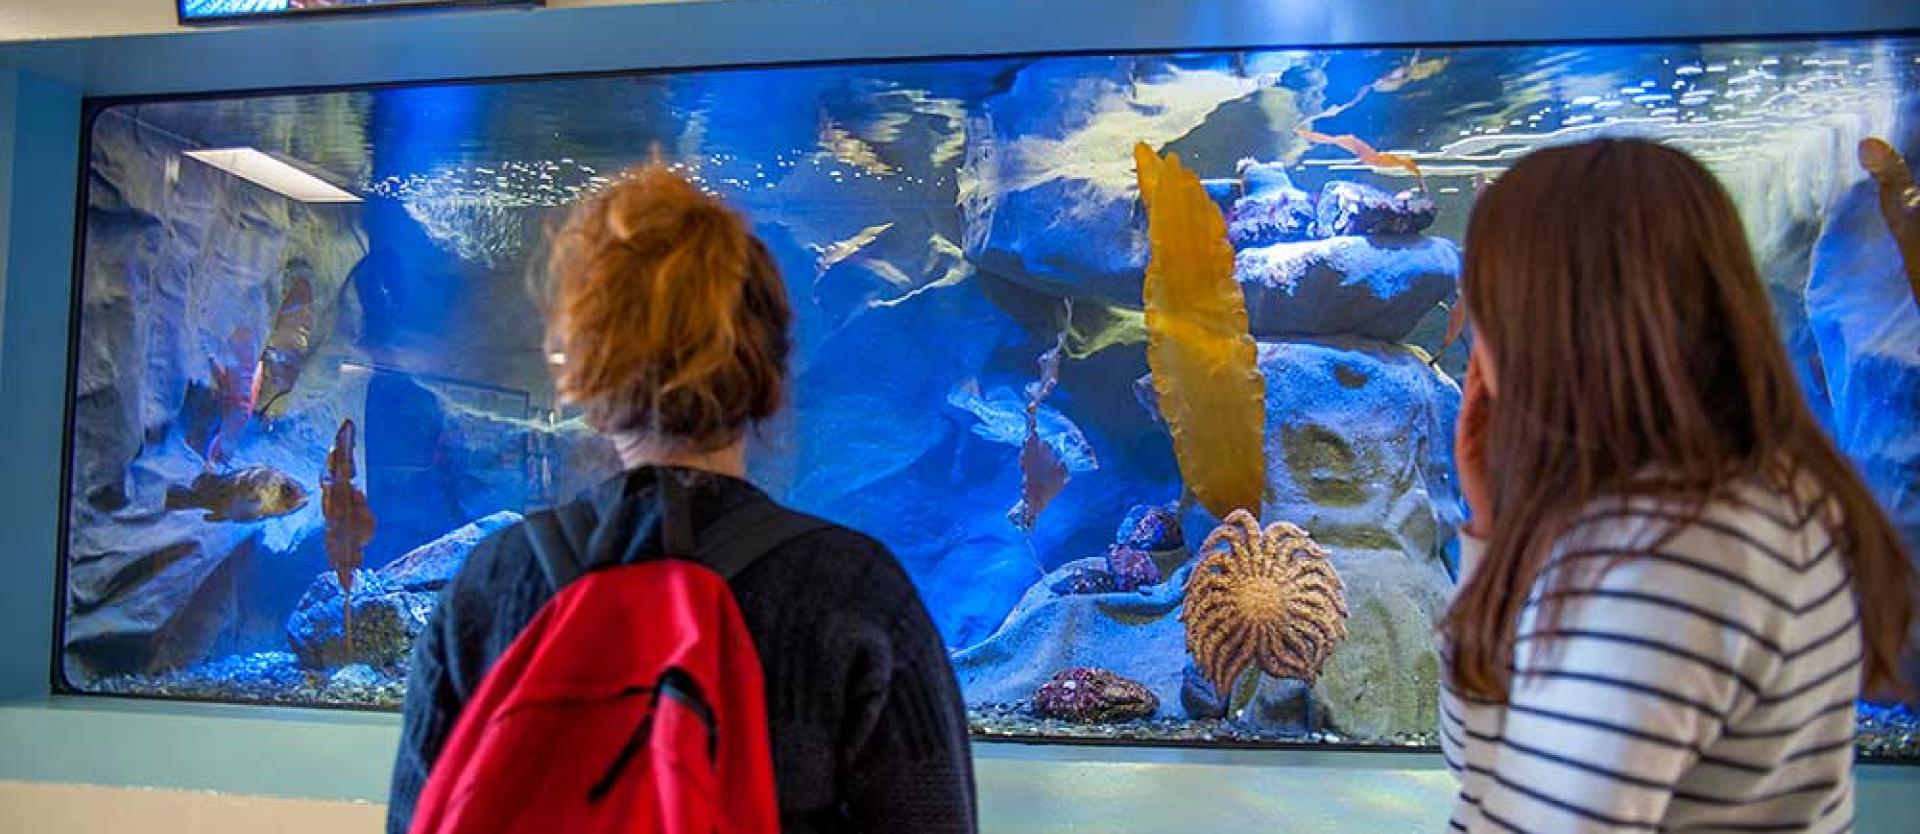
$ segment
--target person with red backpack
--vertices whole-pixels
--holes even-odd
[[[548,322],[558,394],[612,441],[628,470],[584,497],[501,532],[478,545],[448,589],[415,649],[389,808],[389,834],[505,832],[975,832],[977,823],[965,712],[944,646],[910,580],[885,547],[867,536],[781,507],[745,479],[745,433],[775,414],[784,399],[791,313],[779,270],[741,216],[657,164],[637,169],[579,205],[553,241]]]

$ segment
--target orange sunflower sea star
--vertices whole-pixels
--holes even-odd
[[[1257,520],[1245,510],[1236,510],[1209,536],[1202,547],[1203,556],[1186,585],[1186,604],[1180,620],[1185,624],[1187,647],[1202,674],[1224,695],[1247,668],[1256,665],[1270,676],[1314,681],[1336,646],[1347,636],[1344,586],[1325,552],[1300,527],[1282,522],[1261,529]]]

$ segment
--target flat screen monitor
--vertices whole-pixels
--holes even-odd
[[[286,18],[407,10],[509,6],[529,6],[544,5],[545,0],[176,0],[181,21],[188,24],[228,22],[240,20]]]

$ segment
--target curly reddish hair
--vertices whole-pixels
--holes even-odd
[[[553,237],[547,268],[547,331],[549,348],[557,353],[553,375],[562,401],[582,408],[590,425],[605,433],[641,433],[709,452],[739,441],[750,427],[772,416],[784,401],[792,314],[781,275],[766,246],[755,236],[743,216],[655,162],[628,171],[611,186],[579,203]]]

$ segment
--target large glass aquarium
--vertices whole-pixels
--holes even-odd
[[[1451,593],[1462,509],[1450,452],[1466,344],[1447,338],[1473,196],[1531,148],[1601,136],[1656,137],[1703,158],[1738,200],[1808,398],[1909,539],[1920,544],[1920,312],[1855,147],[1877,136],[1920,158],[1920,39],[1067,55],[665,72],[97,103],[90,113],[70,406],[61,675],[70,691],[113,695],[392,709],[402,699],[409,647],[475,542],[614,473],[611,449],[554,397],[534,296],[547,233],[570,202],[655,156],[748,214],[779,260],[797,311],[791,409],[753,436],[752,477],[779,500],[871,533],[898,554],[948,644],[977,732],[985,737],[1195,744],[1431,745],[1437,723],[1435,622]],[[1862,709],[1863,753],[1920,757],[1909,706],[1871,703]]]

